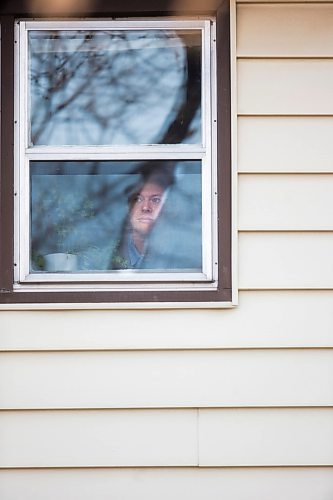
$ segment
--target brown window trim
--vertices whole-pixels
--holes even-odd
[[[119,2],[111,1],[107,2],[99,1],[92,2],[94,10],[88,8],[83,12],[77,12],[78,16],[138,17],[143,16],[184,15],[190,16],[194,14],[215,15],[217,22],[217,133],[218,137],[217,152],[218,218],[218,257],[219,263],[218,286],[217,290],[157,291],[132,290],[128,291],[63,291],[59,292],[13,291],[14,271],[14,187],[14,22],[16,17],[40,17],[41,13],[31,11],[29,0],[11,0],[0,5],[1,36],[1,75],[2,79],[1,92],[2,113],[1,134],[0,191],[0,304],[101,303],[195,303],[220,303],[232,302],[231,249],[231,118],[230,75],[230,10],[228,1],[217,2],[217,6],[209,10],[200,9],[200,2],[194,2],[194,7],[185,11],[176,6],[178,2],[167,0],[144,0],[139,3],[135,0],[124,0],[119,7]],[[183,3],[188,5],[193,2]]]

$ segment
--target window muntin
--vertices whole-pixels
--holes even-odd
[[[188,281],[194,289],[197,282],[200,287],[216,288],[217,270],[216,247],[216,205],[212,197],[216,180],[216,157],[212,155],[213,129],[211,122],[211,106],[214,101],[211,78],[211,21],[196,21],[110,22],[102,21],[58,22],[32,21],[20,23],[20,83],[19,110],[20,120],[25,126],[21,127],[18,159],[16,166],[16,180],[19,186],[20,198],[16,235],[17,247],[16,288],[39,282],[64,283],[105,282],[109,283],[134,282],[159,282],[163,291],[164,283],[173,282],[176,289],[183,287],[188,289]],[[186,165],[195,162],[200,163],[200,191],[196,191],[196,205],[201,207],[201,217],[195,219],[201,242],[195,244],[195,260],[200,254],[201,262],[194,267],[183,264],[164,264],[160,267],[124,270],[106,269],[108,265],[89,265],[85,270],[82,261],[83,257],[79,256],[80,265],[76,264],[66,270],[47,271],[44,264],[36,266],[36,262],[42,262],[44,257],[34,243],[36,234],[35,195],[29,182],[36,174],[36,166],[42,162],[57,163],[74,161],[78,165],[84,165],[88,162],[115,162],[120,160],[141,163],[152,161]],[[183,104],[175,113],[175,97],[171,107],[163,118],[159,134],[155,133],[156,143],[148,146],[143,142],[126,139],[130,144],[125,143],[125,134],[121,131],[124,143],[120,139],[115,141],[97,140],[98,133],[93,132],[94,140],[81,139],[74,146],[72,138],[77,134],[76,121],[71,119],[71,112],[53,124],[50,143],[43,139],[32,139],[41,123],[36,117],[35,110],[42,106],[35,85],[36,67],[31,54],[38,49],[30,49],[28,40],[50,37],[50,33],[64,34],[68,53],[68,33],[72,33],[77,45],[77,33],[94,34],[119,33],[120,28],[125,33],[148,33],[150,42],[156,44],[156,33],[162,34],[175,45],[172,50],[179,53],[180,40],[188,40],[182,49],[183,73],[185,56],[189,48],[195,48],[196,67],[200,63],[200,74],[196,74],[195,97],[185,90],[184,82],[180,84],[179,75],[172,78],[178,82],[177,94],[183,95]],[[62,121],[70,120],[70,139],[64,140],[64,135],[57,132]],[[180,110],[184,118],[172,121],[172,116],[178,117]],[[68,183],[68,178],[71,174],[66,173],[63,182]],[[92,46],[88,45],[87,53],[92,53]],[[143,136],[148,137],[149,133],[143,129]],[[202,44],[198,52],[198,39]],[[181,125],[187,120],[186,129]],[[63,231],[68,233],[70,224]],[[74,241],[72,247],[79,246]],[[201,84],[198,93],[198,80]],[[123,215],[119,220],[125,220]]]

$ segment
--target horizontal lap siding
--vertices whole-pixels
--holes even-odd
[[[300,232],[251,232],[247,233],[242,232],[239,239],[239,288],[245,289],[333,289],[333,232],[328,233]]]
[[[316,233],[313,231],[331,231],[333,217],[331,176],[281,175],[255,175],[250,172],[305,172],[330,171],[332,167],[331,144],[331,127],[333,75],[333,40],[332,31],[333,5],[264,5],[238,5],[237,49],[238,61],[238,92],[239,136],[238,152],[240,160],[240,171],[250,173],[239,177],[239,230],[254,232],[240,234],[240,257],[239,284],[241,289],[331,289],[333,284],[332,243],[332,233]]]
[[[0,355],[0,408],[120,408],[169,407],[278,406],[333,405],[333,350],[255,350],[229,350],[225,351],[181,351],[66,353],[8,353]]]
[[[331,59],[239,59],[237,68],[238,74],[238,113],[244,115],[333,115],[333,58]]]
[[[333,469],[329,468],[256,469],[232,469],[210,468],[194,469],[190,468],[174,469],[132,469],[128,469],[40,470],[24,470],[0,471],[0,499],[5,500],[45,500],[47,491],[47,500],[71,499],[88,500],[134,500],[168,500],[172,499],[211,500],[286,500],[330,500],[333,496]]]
[[[238,121],[238,172],[258,172],[267,173],[274,172],[289,173],[298,172],[319,173],[324,172],[333,173],[333,142],[332,138],[333,122],[333,116],[239,116]],[[319,219],[326,214],[322,213],[318,215]]]
[[[333,289],[333,231],[332,179],[333,165],[332,132],[333,96],[333,4],[289,4],[264,5],[258,4],[238,4],[237,11],[238,141],[237,147],[239,180],[238,226],[239,230],[239,287],[245,290],[267,290],[262,294],[269,295],[268,289],[282,289],[287,297],[296,297],[298,288],[310,297],[315,289]],[[253,410],[204,410],[200,412],[200,439],[201,461],[204,465],[239,464],[254,466],[259,465],[331,464],[333,443],[332,425],[333,417],[330,408],[316,408],[311,410],[305,406],[301,409],[286,409],[281,411],[265,408]],[[278,498],[306,498],[306,493],[291,484],[286,494],[281,483],[275,487]],[[294,312],[300,320],[292,326],[303,336],[307,333],[302,318],[311,302],[303,301],[303,311]],[[307,494],[314,499],[327,500],[333,493],[320,491],[313,485],[308,488]],[[314,335],[324,327],[325,317],[319,313],[314,324]],[[283,329],[281,318],[285,313],[283,306],[279,313],[277,301],[277,311],[270,317],[273,324],[276,320]],[[333,377],[329,375],[329,390],[333,391]],[[296,470],[289,469],[290,477],[296,478]],[[300,374],[305,384],[306,368]],[[330,318],[327,326],[332,330],[333,322]],[[273,487],[266,497],[271,498],[274,493]],[[286,317],[286,323],[293,317],[292,313]],[[282,375],[284,368],[282,361],[279,367]],[[329,489],[333,489],[331,479]],[[271,387],[268,380],[268,393]],[[327,306],[332,309],[332,302]]]
[[[0,467],[77,467],[100,466],[106,467],[125,466],[260,466],[333,465],[333,408],[322,408],[242,409],[191,410],[169,410],[39,411],[1,412],[0,417],[0,434],[1,440]]]
[[[325,347],[332,347],[333,297],[332,157],[333,95],[332,4],[270,5],[257,3],[237,6],[238,149],[239,193],[239,307],[228,310],[130,311],[43,311],[1,312],[0,317],[0,432],[0,465],[14,470],[0,470],[0,497],[4,500],[44,500],[46,490],[49,500],[65,497],[85,499],[170,499],[281,500],[329,500],[333,494],[333,468],[324,467],[333,464],[332,351]],[[16,467],[33,467],[23,471]]]
[[[326,57],[333,56],[333,9],[332,4],[322,5],[311,4],[295,5],[282,5],[278,4],[264,5],[237,5],[237,57],[256,57],[271,56],[286,57],[301,56],[308,57],[313,56]]]
[[[260,230],[264,231],[271,230],[305,231],[320,230],[324,231],[333,230],[333,175],[327,174],[318,175],[314,174],[299,174],[295,175],[289,174],[262,174],[258,175],[250,174],[242,174],[239,178],[239,218],[238,225],[240,230],[248,230],[253,231]]]
[[[173,310],[131,311],[46,311],[0,312],[0,350],[87,350],[91,349],[106,350],[118,350],[183,349],[269,347],[333,347],[332,327],[333,323],[333,290],[309,290],[255,291],[240,291],[240,302],[237,308],[226,310]]]
[[[333,408],[299,409],[289,409],[267,409],[201,410],[199,418],[199,436],[200,464],[206,466],[221,466],[290,465],[332,465],[333,457]]]
[[[0,412],[0,467],[16,466],[27,467],[120,466],[182,466],[197,465],[197,415],[195,410],[165,410],[95,411],[40,411]]]

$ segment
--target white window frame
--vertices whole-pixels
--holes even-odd
[[[15,91],[15,194],[15,250],[14,289],[30,291],[35,289],[48,291],[103,290],[181,290],[201,290],[217,288],[218,265],[216,187],[217,182],[216,137],[216,117],[213,111],[216,107],[215,46],[215,22],[209,18],[190,20],[162,19],[152,20],[94,20],[70,21],[21,20],[16,23],[16,59],[17,85]],[[191,144],[116,146],[39,146],[29,147],[28,70],[28,30],[74,30],[85,29],[90,30],[148,30],[165,29],[176,30],[197,29],[202,31],[202,101],[202,145]],[[30,222],[29,163],[34,160],[73,160],[80,161],[99,160],[121,160],[150,160],[169,159],[176,160],[193,159],[201,161],[202,169],[202,273],[170,272],[160,272],[136,270],[83,273],[29,273],[30,249]]]

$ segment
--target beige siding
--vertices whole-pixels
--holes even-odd
[[[140,352],[97,352],[7,353],[0,355],[0,404],[2,408],[115,408],[168,407],[282,406],[333,405],[333,350],[271,350],[162,351]],[[25,374],[19,379],[17,374],[21,371]]]
[[[305,231],[320,230],[324,231],[333,230],[333,175],[326,174],[288,175],[276,174],[247,175],[243,174],[239,178],[239,220],[238,225],[240,230],[260,230],[264,231],[271,230]]]
[[[179,310],[167,311],[163,310],[137,311],[44,311],[0,312],[0,350],[18,351],[23,350],[114,350],[189,349],[240,348],[267,347],[271,348],[296,347],[333,347],[333,290],[280,290],[240,291],[240,302],[237,308],[222,311],[214,310]]]
[[[288,296],[296,296],[299,288],[310,297],[315,288],[333,289],[332,222],[333,218],[331,174],[333,166],[332,134],[333,42],[332,32],[333,4],[279,4],[239,4],[237,10],[238,100],[238,142],[237,146],[239,177],[239,286],[244,289],[290,289]],[[205,410],[200,412],[201,439],[199,444],[205,465],[235,464],[259,465],[332,464],[331,450],[333,443],[332,427],[333,417],[330,408],[320,407],[309,409],[307,403],[303,408],[236,410]],[[292,486],[286,496],[281,485],[277,486],[281,498],[304,498],[306,493]],[[331,492],[320,492],[312,485],[307,493],[321,500],[330,499]],[[306,329],[302,325],[302,315],[310,305],[305,302],[298,314],[299,323],[293,326],[304,336]],[[318,313],[313,338],[325,323],[324,317]],[[284,313],[282,309],[270,318],[279,322]],[[333,390],[333,377],[329,375],[330,390]],[[296,471],[290,468],[289,473],[296,479]],[[333,323],[330,319],[327,326],[333,331]],[[308,346],[313,342],[308,338]]]
[[[331,465],[333,461],[333,408],[293,409],[256,409],[178,410],[172,410],[36,411],[4,412],[0,415],[1,435],[0,466],[34,467],[143,466],[206,466],[311,465]]]
[[[239,116],[238,121],[238,166],[239,172],[278,172],[299,173],[306,172],[310,173],[333,172],[333,142],[332,138],[333,122],[332,116]],[[325,213],[319,213],[318,218],[324,217]]]
[[[330,500],[333,496],[333,375],[332,371],[333,323],[333,140],[333,2],[259,2],[239,2],[237,9],[237,75],[238,137],[236,145],[238,159],[239,307],[227,310],[0,311],[0,500],[110,499],[123,500],[141,499],[274,500]]]
[[[5,411],[0,414],[0,466],[39,467],[110,466],[145,466],[154,464],[156,466],[185,466],[197,464],[197,412],[193,410],[166,410],[92,411],[23,411],[17,412]]]
[[[77,469],[45,470],[12,470],[0,471],[0,496],[2,500],[18,499],[23,500],[57,500],[61,499],[90,500],[94,499],[103,500],[117,499],[126,500],[160,500],[181,499],[202,500],[206,498],[213,500],[227,499],[232,500],[292,500],[330,500],[333,496],[333,469],[327,468],[282,468],[249,468],[205,468],[197,469],[189,468],[175,469],[160,468],[146,469],[89,469],[81,470]]]
[[[244,57],[281,56],[291,57],[298,56],[311,57],[309,56],[329,57],[333,56],[333,4],[326,4],[283,5],[279,4],[263,5],[253,4],[251,5],[239,5],[237,9],[237,24],[238,28],[237,47],[238,56]]]
[[[321,232],[317,233],[309,232],[244,232],[240,234],[239,245],[239,285],[241,289],[333,289],[333,232]]]
[[[262,465],[321,465],[332,464],[333,460],[333,409],[301,409],[290,408],[286,409],[251,409],[219,410],[211,411],[201,409],[199,419],[199,438],[200,460],[201,465],[209,466],[228,465],[226,466],[243,465],[249,466]]]
[[[333,115],[333,60],[315,59],[239,59],[238,66],[238,111],[242,115]]]

